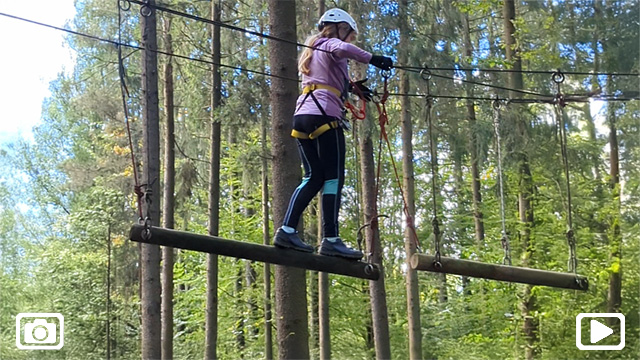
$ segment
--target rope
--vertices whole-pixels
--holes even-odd
[[[508,237],[506,229],[506,222],[504,192],[502,163],[501,142],[500,129],[499,131],[500,123],[500,102],[496,99],[493,105],[494,111],[494,130],[496,138],[498,176],[500,203],[500,209],[502,232],[501,243],[504,253],[503,260],[503,264],[512,265],[509,237]]]
[[[390,75],[388,72],[383,72],[384,85],[383,89],[383,93],[381,97],[374,99],[379,115],[380,135],[378,153],[378,162],[376,180],[376,188],[375,193],[378,198],[381,173],[381,164],[382,140],[384,139],[387,145],[395,177],[403,203],[403,210],[406,220],[406,225],[410,230],[416,249],[420,250],[420,245],[415,227],[415,222],[413,217],[409,210],[408,203],[405,196],[397,165],[394,158],[390,140],[389,140],[386,128],[389,122],[386,106],[386,102],[389,96],[388,87],[388,79]],[[376,200],[376,209],[375,213],[378,214],[377,204]]]
[[[354,81],[349,77],[349,81],[353,90],[354,90],[356,95],[360,98],[360,108],[357,108],[347,100],[345,100],[344,107],[350,111],[354,119],[361,120],[365,119],[366,115],[366,104],[365,97],[360,88],[356,86]]]
[[[566,186],[567,198],[567,225],[568,229],[566,233],[567,242],[569,249],[568,270],[577,274],[577,267],[576,244],[575,236],[573,228],[572,215],[572,204],[570,180],[567,144],[567,133],[564,108],[566,104],[564,96],[561,92],[561,84],[565,78],[564,74],[559,70],[552,74],[552,80],[557,84],[557,92],[554,103],[556,119],[556,124],[559,129],[559,139]]]
[[[577,266],[576,245],[575,234],[573,229],[572,212],[572,202],[568,159],[567,144],[567,138],[566,123],[564,119],[565,111],[561,108],[562,104],[562,101],[559,97],[558,102],[555,106],[556,118],[556,122],[560,132],[559,140],[561,149],[561,153],[563,165],[563,170],[565,179],[567,198],[567,229],[566,236],[569,249],[569,253],[568,268],[570,272],[577,273]]]
[[[145,195],[141,188],[145,185],[140,185],[137,170],[137,165],[135,160],[135,156],[132,138],[129,117],[129,112],[126,99],[130,97],[125,80],[125,69],[122,54],[121,38],[122,34],[121,28],[122,22],[122,18],[121,14],[122,4],[118,2],[119,9],[118,10],[118,43],[117,47],[118,55],[118,67],[122,100],[125,121],[132,164],[134,180],[134,192],[137,197],[138,211],[139,219],[143,220],[142,205],[142,199]]]
[[[436,177],[437,173],[436,169],[437,157],[434,139],[433,140],[434,129],[431,117],[431,113],[433,102],[430,92],[430,83],[432,76],[431,70],[425,67],[420,72],[420,76],[426,83],[426,93],[425,98],[426,102],[425,121],[427,122],[429,129],[429,142],[431,161],[430,160],[431,174],[432,196],[432,208],[433,212],[432,221],[432,228],[434,237],[435,255],[434,266],[437,270],[442,268],[440,247],[440,238],[441,234],[439,224],[437,208],[437,192]]]
[[[426,108],[426,120],[429,130],[429,143],[431,160],[430,163],[431,173],[432,207],[432,227],[434,239],[435,255],[434,265],[437,269],[442,268],[441,258],[440,241],[441,236],[440,225],[438,217],[437,188],[437,172],[436,168],[437,164],[437,155],[434,138],[434,128],[431,115],[432,107],[432,99],[429,94],[429,82],[427,83]]]

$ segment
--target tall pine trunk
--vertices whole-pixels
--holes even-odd
[[[175,152],[174,145],[175,141],[174,126],[174,92],[172,58],[167,56],[167,61],[164,65],[164,104],[166,127],[164,174],[163,205],[163,228],[174,229],[175,187]],[[162,247],[162,326],[161,335],[162,343],[161,350],[162,360],[168,360],[173,359],[173,301],[174,279],[173,269],[174,263],[174,249],[170,247]],[[164,19],[164,46],[167,52],[172,53],[171,19],[168,15]]]
[[[405,250],[407,261],[406,281],[408,322],[409,332],[409,359],[416,360],[422,358],[420,314],[420,303],[417,271],[411,269],[409,262],[412,256],[417,250],[416,246],[418,240],[415,235],[414,221],[412,220],[405,230],[404,236]],[[413,129],[410,111],[410,100],[409,96],[402,96],[401,103],[402,143],[403,185],[406,197],[408,211],[413,220],[415,213],[415,183],[413,161],[413,148],[412,144],[413,134]],[[410,41],[408,22],[408,0],[401,0],[399,4],[399,19],[400,39],[399,50],[408,49]],[[407,72],[400,72],[400,93],[407,94],[411,91]],[[398,62],[402,64],[408,64],[408,54],[405,50],[398,53]]]
[[[319,358],[320,349],[319,336],[319,282],[318,280],[320,272],[312,271],[309,277],[309,291],[310,309],[309,314],[310,328],[310,353],[311,359],[315,359]],[[320,214],[317,210],[317,204],[312,203],[309,208],[309,222],[305,224],[307,228],[305,232],[307,234],[315,234],[308,239],[307,238],[309,244],[318,243],[321,239],[322,234],[317,230],[322,227],[318,224],[321,223]]]
[[[525,267],[529,265],[533,250],[533,245],[531,241],[531,233],[534,222],[534,214],[532,206],[533,188],[533,183],[528,158],[527,149],[529,145],[528,124],[526,117],[522,115],[523,111],[513,110],[511,114],[515,120],[516,138],[520,148],[516,149],[519,174],[519,190],[518,203],[521,226],[521,236],[523,256],[521,265]],[[521,90],[523,85],[522,73],[516,72],[522,70],[522,63],[516,46],[514,21],[516,17],[514,0],[505,0],[503,8],[504,35],[506,58],[512,65],[513,72],[509,73],[509,88]],[[536,298],[532,291],[532,285],[525,285],[521,299],[520,307],[523,320],[523,332],[526,340],[525,353],[526,360],[532,360],[536,354],[538,326],[534,316]],[[517,93],[511,91],[509,95],[512,99],[518,97]]]
[[[330,323],[329,302],[329,274],[325,272],[318,272],[318,322],[319,360],[327,360],[331,359]],[[323,229],[321,220],[319,219],[317,226],[318,241],[321,242]],[[318,214],[322,214],[322,207],[321,194],[318,198]]]
[[[269,206],[268,170],[268,164],[267,159],[269,155],[267,145],[267,134],[268,120],[266,114],[262,114],[261,129],[262,157],[261,165],[262,179],[262,196],[263,226],[263,245],[270,245]],[[265,325],[264,334],[265,359],[269,360],[273,359],[272,319],[271,282],[271,265],[265,262],[264,267],[264,321]]]
[[[221,78],[219,66],[215,65],[220,63],[221,54],[220,35],[220,26],[212,25],[212,52],[213,56],[212,75],[211,120],[210,147],[210,167],[208,197],[208,234],[217,237],[219,230],[220,173],[221,133],[221,124],[215,117],[216,110],[221,106]],[[207,254],[207,278],[205,326],[205,359],[217,359],[218,305],[218,256],[214,254]],[[214,21],[220,21],[221,11],[219,2],[212,1],[211,14]]]
[[[270,155],[267,144],[268,120],[268,116],[266,111],[260,111],[261,121],[261,131],[260,135],[261,141],[261,174],[262,178],[261,182],[262,194],[262,209],[263,215],[262,219],[263,227],[263,245],[270,245],[271,239],[270,233],[269,212],[269,191],[268,170],[269,172],[268,161]],[[263,270],[264,274],[263,282],[264,280],[264,349],[265,359],[269,360],[273,359],[272,315],[271,264],[265,262]],[[263,70],[266,67],[262,66]]]
[[[363,191],[363,209],[365,223],[370,224],[366,229],[365,235],[367,240],[367,252],[372,254],[371,261],[380,267],[380,278],[376,281],[369,281],[369,288],[375,352],[377,359],[391,359],[391,354],[385,284],[382,249],[380,240],[376,200],[376,177],[371,130],[373,123],[369,116],[364,121],[364,126],[368,127],[364,133],[366,134],[360,144],[361,180]]]
[[[319,353],[319,360],[331,360],[330,324],[329,307],[329,274],[325,272],[318,272],[318,331]],[[325,0],[318,0],[318,18],[319,20],[326,10]],[[322,238],[322,222],[319,217],[318,226],[318,244],[319,246]],[[318,217],[322,213],[321,206],[321,195],[319,195],[318,206]]]
[[[469,125],[469,151],[471,159],[471,164],[473,213],[475,232],[476,246],[480,249],[484,242],[485,232],[484,227],[482,207],[482,198],[480,190],[481,186],[480,181],[480,175],[481,168],[479,163],[478,148],[478,140],[476,120],[475,103],[471,100],[467,100],[466,106],[467,110],[467,117]],[[471,39],[471,34],[468,14],[465,14],[463,19],[464,37],[464,48],[465,56],[471,58],[473,54],[473,47]],[[466,89],[467,97],[474,97],[472,86],[469,84]],[[472,74],[470,70],[467,75],[470,79]]]
[[[295,101],[298,91],[298,82],[274,77],[271,83],[272,132],[273,174],[274,193],[273,198],[274,222],[278,227],[282,222],[290,196],[301,179],[296,145],[290,135],[292,118],[295,108]],[[309,359],[306,287],[300,285],[305,283],[305,270],[276,265],[275,280],[278,349],[280,359]],[[290,41],[296,42],[296,3],[291,1],[268,0],[270,35]],[[297,69],[296,65],[297,49],[295,45],[283,42],[269,41],[268,45],[271,73],[277,76],[292,79],[297,78]]]
[[[157,42],[156,19],[156,13],[153,9],[156,0],[149,0],[150,11],[148,16],[141,16],[142,28],[142,45],[145,49],[142,54],[143,102],[143,141],[144,153],[142,182],[147,185],[147,195],[160,193],[160,145],[158,89]],[[160,273],[160,250],[158,245],[141,244],[141,280],[142,348],[142,359],[161,359],[161,296]],[[158,226],[160,222],[160,200],[148,198],[145,202],[145,214],[149,217],[152,226]]]
[[[621,243],[620,222],[621,218],[620,181],[619,156],[619,147],[617,135],[616,118],[616,107],[614,103],[609,103],[607,113],[610,131],[609,137],[610,153],[610,177],[609,181],[611,190],[613,209],[612,216],[609,222],[609,229],[608,233],[609,243],[609,255],[610,259],[609,284],[607,298],[607,312],[613,313],[620,311],[621,303],[622,278],[621,257]],[[608,87],[613,89],[612,83],[613,81],[610,76]],[[612,319],[607,319],[610,326],[613,324]]]

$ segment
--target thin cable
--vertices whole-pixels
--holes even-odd
[[[478,82],[467,80],[460,78],[456,78],[448,76],[430,73],[431,77],[432,76],[449,80],[458,81],[465,83],[482,86],[509,91],[541,97],[551,97],[551,95],[537,93],[529,91],[509,88],[496,85],[494,85]],[[427,68],[422,68],[421,70],[413,69],[404,69],[405,71],[421,73]],[[430,67],[428,70],[432,70]]]
[[[205,18],[198,16],[182,12],[160,5],[151,5],[141,1],[135,0],[125,0],[126,2],[133,3],[138,5],[156,9],[157,10],[196,21],[218,26],[267,39],[286,43],[300,47],[308,48],[328,53],[332,53],[329,50],[321,49],[294,41],[273,36],[232,25],[227,24],[223,22]]]
[[[552,104],[554,100],[552,96],[549,96],[549,99],[536,99],[514,98],[476,97],[445,95],[431,95],[432,98],[437,99],[439,98],[444,99],[471,100],[484,101],[493,101],[497,100],[512,103],[541,103]],[[565,103],[578,102],[584,102],[590,100],[607,102],[608,101],[633,101],[640,100],[640,97],[636,98],[618,98],[602,97],[585,97],[578,99],[565,98]],[[424,97],[424,94],[410,93],[412,94],[400,93],[389,93],[389,96]]]
[[[455,68],[439,67],[430,67],[429,70],[440,71],[469,71],[507,73],[539,74],[552,74],[557,71],[533,70],[523,70],[503,69],[481,68],[471,68],[459,67]],[[627,73],[605,72],[579,72],[563,71],[564,74],[571,75],[584,75],[588,76],[592,75],[597,76],[640,76],[640,73]],[[420,70],[425,67],[404,66],[400,65],[394,65],[394,68],[405,70]]]
[[[196,21],[218,26],[271,40],[287,43],[298,46],[330,53],[330,51],[321,49],[294,41],[277,37],[235,26],[227,24],[223,22],[213,20],[182,12],[162,5],[151,5],[139,0],[124,0],[125,2],[132,3],[145,7],[154,8],[158,10]],[[551,74],[555,71],[535,70],[523,70],[501,69],[479,68],[462,68],[464,67],[455,68],[437,67],[430,70],[445,71],[470,71],[493,72],[518,73],[543,74]],[[634,76],[640,76],[638,73],[617,73],[609,72],[603,73],[581,72],[564,72],[565,74],[580,75],[589,75]],[[420,70],[424,67],[417,67],[396,65],[394,68],[406,70]]]
[[[147,50],[141,46],[124,43],[117,41],[83,33],[59,27],[35,21],[12,15],[4,13],[0,13],[0,15],[41,26],[50,28],[68,33],[102,42],[108,43],[117,47],[121,46],[138,50]],[[216,63],[212,61],[190,57],[173,53],[166,52],[161,50],[150,50],[153,52],[164,55],[202,63],[213,65],[245,72],[251,73],[298,82],[301,80],[281,76],[255,70],[252,70],[240,67]]]
[[[143,47],[112,40],[51,25],[20,17],[4,13],[0,13],[0,15],[22,21],[49,28],[102,42],[108,43],[117,47],[120,46],[140,50],[146,50]],[[164,55],[211,65],[216,65],[222,67],[240,71],[250,73],[292,81],[300,82],[300,80],[281,76],[261,71],[248,69],[241,67],[216,63],[212,61],[185,56],[160,50],[151,50],[154,52]],[[483,97],[451,96],[450,95],[430,95],[434,99],[440,98],[447,99],[456,99],[463,100],[468,99],[482,101],[493,101],[497,98]],[[552,103],[552,99],[547,100],[539,99],[513,99],[502,98],[498,99],[514,103]],[[632,97],[621,98],[599,97],[589,97],[582,100],[590,99],[600,101],[629,101],[640,100],[640,97],[636,98]],[[423,94],[413,94],[389,93],[389,96],[423,97]],[[567,103],[576,101],[578,100],[564,99]],[[488,84],[482,84],[483,86],[494,87]],[[545,97],[551,97],[551,95],[541,95]],[[448,77],[448,79],[456,79]]]

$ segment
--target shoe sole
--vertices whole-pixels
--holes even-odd
[[[274,242],[274,246],[279,248],[286,249],[291,249],[297,251],[309,253],[313,253],[314,251],[314,249],[306,249],[298,247],[293,246],[288,243],[278,243],[276,239]]]
[[[351,256],[338,252],[334,252],[320,251],[319,254],[322,255],[327,256],[338,257],[346,259],[359,261],[360,260],[364,257],[362,256]]]

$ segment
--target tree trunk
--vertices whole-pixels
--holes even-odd
[[[319,332],[318,336],[319,346],[319,360],[331,360],[330,322],[329,303],[329,274],[325,272],[318,272],[318,328]],[[319,218],[317,226],[318,244],[320,245],[323,230],[322,223]],[[322,206],[321,195],[318,196],[318,214],[322,214]]]
[[[262,184],[263,240],[263,245],[270,245],[271,238],[270,236],[269,213],[268,160],[269,154],[267,146],[267,137],[268,119],[265,113],[261,113],[262,118],[261,123],[261,132],[262,158],[261,162]],[[264,263],[264,312],[265,334],[265,360],[273,360],[272,320],[271,303],[271,265],[268,263]]]
[[[621,257],[621,244],[620,221],[621,219],[619,155],[619,147],[617,135],[616,118],[616,106],[612,103],[608,103],[608,116],[610,131],[609,137],[610,153],[610,186],[612,193],[613,212],[609,225],[609,229],[608,233],[610,257],[609,284],[607,300],[607,312],[616,313],[620,311],[621,303],[622,278]],[[609,87],[613,89],[612,83],[613,79],[609,76]],[[608,325],[613,325],[612,319],[607,319]]]
[[[480,181],[480,168],[478,156],[478,141],[476,129],[476,118],[475,105],[472,100],[467,100],[466,106],[469,125],[469,132],[470,136],[469,147],[469,151],[471,159],[472,195],[476,245],[479,249],[483,246],[485,234],[484,228],[482,208],[482,198],[480,190],[481,186]],[[471,40],[468,14],[465,14],[463,21],[464,27],[464,48],[465,56],[470,58],[473,54],[473,46]],[[468,84],[466,91],[468,97],[474,97],[472,85]],[[470,70],[466,75],[470,78],[473,76]]]
[[[106,283],[107,287],[106,296],[106,359],[109,360],[111,359],[111,268],[112,248],[111,225],[108,225],[107,232],[107,266]]]
[[[407,260],[406,281],[408,322],[409,332],[409,357],[413,360],[422,358],[420,314],[420,303],[418,283],[418,275],[416,270],[412,270],[409,264],[411,257],[416,251],[417,241],[413,219],[415,215],[415,183],[413,161],[413,148],[412,144],[413,134],[413,129],[410,111],[410,100],[409,96],[402,96],[401,101],[403,172],[403,185],[406,198],[408,211],[412,219],[404,234],[405,249]],[[402,0],[399,4],[399,18],[400,40],[399,49],[408,49],[410,40],[410,34],[407,23],[408,19],[408,0]],[[400,93],[407,94],[411,91],[407,72],[400,72]],[[408,63],[408,55],[406,51],[399,51],[398,56],[398,63],[403,64]]]
[[[301,179],[298,158],[295,143],[290,137],[291,121],[295,108],[295,101],[298,91],[298,82],[279,78],[272,78],[271,87],[272,128],[273,178],[274,191],[273,202],[275,224],[281,225],[290,196]],[[277,332],[279,355],[280,359],[294,359],[309,358],[306,287],[300,285],[305,283],[305,270],[276,266],[275,276],[277,325]],[[291,1],[268,0],[270,35],[296,42],[296,3]],[[295,45],[283,42],[268,41],[268,45],[271,73],[277,76],[294,79],[298,76],[296,63],[297,49]]]
[[[147,191],[145,205],[145,213],[152,226],[158,226],[160,222],[160,200],[151,201],[150,194],[160,194],[160,163],[158,85],[157,48],[156,13],[153,9],[156,0],[149,0],[148,3],[151,10],[149,16],[141,16],[142,30],[142,45],[145,49],[142,54],[143,80],[143,132],[144,154],[142,183],[147,184]],[[161,354],[161,296],[160,273],[160,250],[158,245],[141,244],[141,289],[142,339],[141,354],[143,359],[161,359]]]
[[[174,95],[172,57],[167,57],[167,61],[164,66],[164,105],[166,121],[165,157],[164,166],[165,166],[163,196],[163,227],[174,229],[175,156],[174,111]],[[174,263],[174,249],[170,247],[162,247],[162,328],[161,332],[162,344],[161,354],[163,360],[173,359],[173,301],[174,279],[173,269]],[[164,46],[167,52],[172,52],[172,40],[170,32],[171,26],[171,19],[168,15],[164,20]]]
[[[243,312],[244,305],[242,300],[244,291],[243,282],[244,274],[241,259],[235,259],[237,270],[234,289],[234,298],[238,301],[234,304],[236,320],[234,329],[236,345],[240,360],[244,358],[243,352],[244,352],[246,344],[244,322],[246,315],[244,310]]]
[[[519,215],[521,224],[522,256],[522,266],[528,266],[532,255],[531,232],[533,226],[534,216],[532,205],[533,185],[526,149],[529,144],[528,123],[525,117],[521,115],[521,111],[511,109],[515,119],[516,137],[520,147],[518,155],[519,179]],[[536,353],[538,328],[536,320],[533,316],[535,309],[535,296],[531,291],[533,286],[525,285],[520,306],[523,321],[523,331],[527,343],[525,347],[525,360],[532,360]],[[518,71],[522,69],[521,60],[516,47],[514,20],[516,16],[514,0],[505,0],[503,8],[504,28],[504,36],[507,61],[511,62],[513,70]],[[512,71],[509,75],[509,88],[521,90],[523,87],[522,73]],[[510,91],[509,97],[514,98],[518,97],[517,93]]]
[[[312,271],[314,272],[310,272],[309,282],[310,316],[310,353],[311,359],[318,359],[320,350],[319,335],[319,280],[318,282],[319,272]],[[308,239],[309,244],[318,243],[321,238],[322,234],[317,231],[322,227],[317,223],[321,222],[317,210],[316,204],[311,204],[309,211],[309,217],[310,221],[306,224],[307,228],[304,234],[316,234]]]
[[[269,218],[269,187],[268,174],[269,168],[268,160],[272,158],[267,145],[267,135],[269,124],[268,111],[261,106],[260,117],[261,115],[261,149],[262,155],[261,159],[262,191],[263,233],[263,245],[270,245],[271,237]],[[271,264],[264,262],[264,312],[265,334],[264,347],[265,359],[269,360],[273,359],[273,340],[272,331],[273,327],[272,312],[272,301]],[[265,81],[261,99],[265,104],[268,100],[266,95],[269,91],[268,85]],[[262,70],[267,71],[267,66],[264,57],[260,62]],[[264,25],[260,19],[260,32],[264,32]],[[262,5],[262,1],[257,1],[257,4]],[[261,45],[264,45],[264,40],[261,40]]]
[[[380,272],[380,279],[377,281],[369,281],[369,287],[372,316],[373,330],[375,351],[377,359],[390,359],[391,355],[386,297],[382,251],[379,233],[379,229],[377,217],[376,192],[376,186],[375,182],[376,176],[376,172],[374,163],[373,144],[370,130],[373,126],[373,122],[368,116],[364,121],[365,126],[369,128],[360,145],[361,177],[361,181],[363,189],[363,210],[365,222],[371,225],[366,228],[367,252],[372,254],[371,261],[379,266]]]
[[[221,104],[221,79],[220,70],[217,65],[212,65],[212,79],[211,120],[210,149],[210,167],[208,197],[208,234],[217,237],[219,230],[220,175],[221,129],[221,124],[215,117],[215,113]],[[214,254],[207,254],[207,291],[205,325],[205,359],[217,359],[218,305],[218,256]],[[213,63],[219,64],[221,56],[220,33],[220,26],[211,25],[212,45]],[[220,21],[221,13],[219,2],[212,1],[212,17],[214,21]]]

